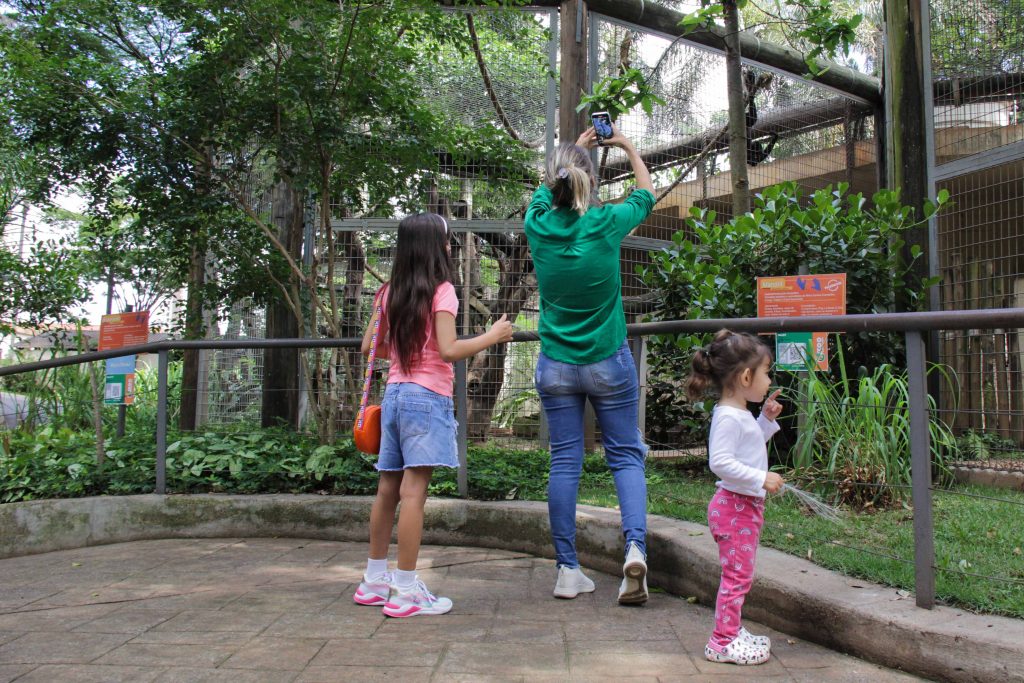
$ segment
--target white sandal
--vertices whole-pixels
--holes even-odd
[[[720,663],[730,663],[738,665],[757,665],[766,662],[770,657],[770,648],[756,645],[738,636],[721,651],[715,650],[708,644],[705,648],[705,657],[708,661]]]
[[[746,640],[756,646],[765,648],[770,651],[771,643],[769,636],[755,635],[746,630],[744,627],[741,627],[737,636],[737,638],[741,638]]]

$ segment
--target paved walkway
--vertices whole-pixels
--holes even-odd
[[[251,683],[354,681],[460,681],[477,683],[527,681],[725,682],[729,681],[884,682],[918,680],[751,624],[750,629],[772,636],[773,657],[765,666],[743,668],[706,662],[702,655],[712,616],[709,609],[663,593],[654,593],[645,608],[624,608],[614,603],[619,578],[592,572],[598,591],[571,601],[553,600],[554,562],[505,551],[428,546],[421,552],[421,574],[433,590],[452,598],[456,606],[450,615],[399,620],[384,618],[377,608],[355,606],[351,598],[365,560],[364,544],[291,539],[201,539],[134,542],[0,560],[0,682],[212,682]]]

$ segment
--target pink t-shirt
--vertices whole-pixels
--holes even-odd
[[[443,396],[452,396],[454,375],[452,364],[446,362],[441,358],[434,332],[434,317],[437,312],[447,312],[457,317],[459,303],[454,286],[449,282],[443,282],[436,288],[429,317],[426,326],[426,339],[417,363],[410,373],[402,372],[397,361],[391,361],[387,383],[413,382]],[[383,296],[382,307],[386,316],[389,287],[386,287]],[[382,324],[380,333],[386,333],[386,319]]]

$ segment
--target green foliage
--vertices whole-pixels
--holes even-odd
[[[964,460],[1017,459],[1024,459],[1024,455],[1015,441],[990,432],[986,432],[969,429],[957,437],[957,455]]]
[[[914,281],[911,263],[900,261],[904,232],[919,224],[912,219],[912,209],[900,203],[898,193],[887,190],[876,192],[870,203],[860,194],[848,195],[846,185],[818,190],[805,200],[795,183],[785,183],[764,189],[755,199],[754,211],[723,224],[716,222],[715,212],[692,208],[686,231],[674,234],[672,247],[652,254],[652,264],[639,272],[647,285],[659,292],[652,319],[717,319],[757,317],[755,278],[802,273],[847,273],[847,313],[891,312],[899,299],[919,304],[930,281]],[[692,350],[707,343],[707,335],[664,335],[651,338],[651,368],[647,425],[663,438],[681,425],[688,431],[699,431],[703,413],[682,402],[679,381],[688,374]],[[848,367],[901,364],[902,340],[898,335],[858,332],[842,335]],[[924,208],[928,216],[949,199],[944,194]]]
[[[606,77],[593,86],[592,93],[583,95],[576,111],[588,108],[592,111],[608,111],[613,121],[639,104],[648,116],[652,114],[654,105],[665,105],[665,101],[655,93],[642,72],[636,68],[629,68],[614,76]]]
[[[376,491],[378,476],[374,466],[375,458],[359,453],[348,438],[335,445],[318,445],[312,437],[281,429],[258,429],[242,426],[226,432],[207,431],[169,434],[167,452],[167,489],[179,493],[227,492],[232,493],[319,493],[371,495]],[[0,431],[0,502],[109,494],[132,494],[152,492],[155,479],[155,454],[152,428],[127,431],[125,437],[108,440],[105,465],[98,467],[95,462],[95,440],[92,432],[51,424],[36,430]],[[543,497],[546,492],[548,460],[546,451],[517,452],[514,458],[494,446],[476,446],[469,448],[469,497],[484,500]],[[437,468],[430,489],[431,495],[456,496],[458,491],[456,470]],[[595,456],[588,456],[589,470],[608,469],[602,465],[597,469]]]
[[[909,496],[911,480],[910,424],[910,396],[906,372],[883,363],[870,372],[861,366],[856,377],[848,377],[842,358],[842,345],[837,345],[840,351],[839,376],[833,380],[828,373],[815,370],[811,361],[805,375],[799,378],[796,398],[803,420],[792,454],[792,463],[797,477],[809,479],[814,487],[836,501],[861,507],[882,507],[900,504]],[[956,458],[957,443],[950,428],[937,414],[934,398],[927,394],[931,461],[939,476],[948,479],[947,461]],[[941,374],[948,382],[949,377],[940,366],[933,366],[929,372]]]
[[[0,271],[3,275],[4,286],[0,288],[0,334],[12,332],[16,317],[19,324],[36,325],[69,320],[73,308],[89,299],[86,276],[90,269],[86,255],[68,240],[50,240],[32,246],[24,259],[9,250],[6,245],[0,246]]]
[[[780,0],[776,5],[776,14],[762,9],[768,16],[774,18],[784,27],[783,34],[789,42],[801,42],[810,48],[804,55],[809,77],[819,76],[829,70],[818,66],[818,58],[831,59],[839,55],[847,55],[856,40],[856,30],[863,20],[863,14],[851,14],[847,16],[829,0]],[[680,22],[685,34],[700,29],[712,29],[718,21],[724,19],[725,0],[701,0],[701,7],[685,16]],[[743,10],[748,4],[748,0],[735,0],[734,4],[738,10]],[[787,14],[782,16],[784,6]]]

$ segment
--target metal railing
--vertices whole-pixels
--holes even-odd
[[[917,606],[931,608],[935,601],[935,559],[932,508],[932,468],[930,453],[925,334],[942,330],[955,330],[1024,328],[1024,308],[835,316],[669,321],[632,324],[626,327],[630,338],[654,335],[711,333],[725,327],[737,331],[756,333],[794,332],[901,332],[905,335],[909,394],[911,473],[915,551],[915,591]],[[79,354],[0,368],[0,377],[96,361],[133,354],[158,353],[158,368],[155,493],[164,494],[166,490],[168,352],[178,350],[264,348],[356,348],[362,343],[360,338],[332,339],[293,338],[295,339],[163,341],[112,350]],[[459,419],[459,491],[464,496],[467,489],[467,437],[465,420]],[[456,364],[455,403],[460,416],[466,414],[467,396],[465,361]],[[520,331],[515,333],[513,343],[539,340],[537,332]]]

